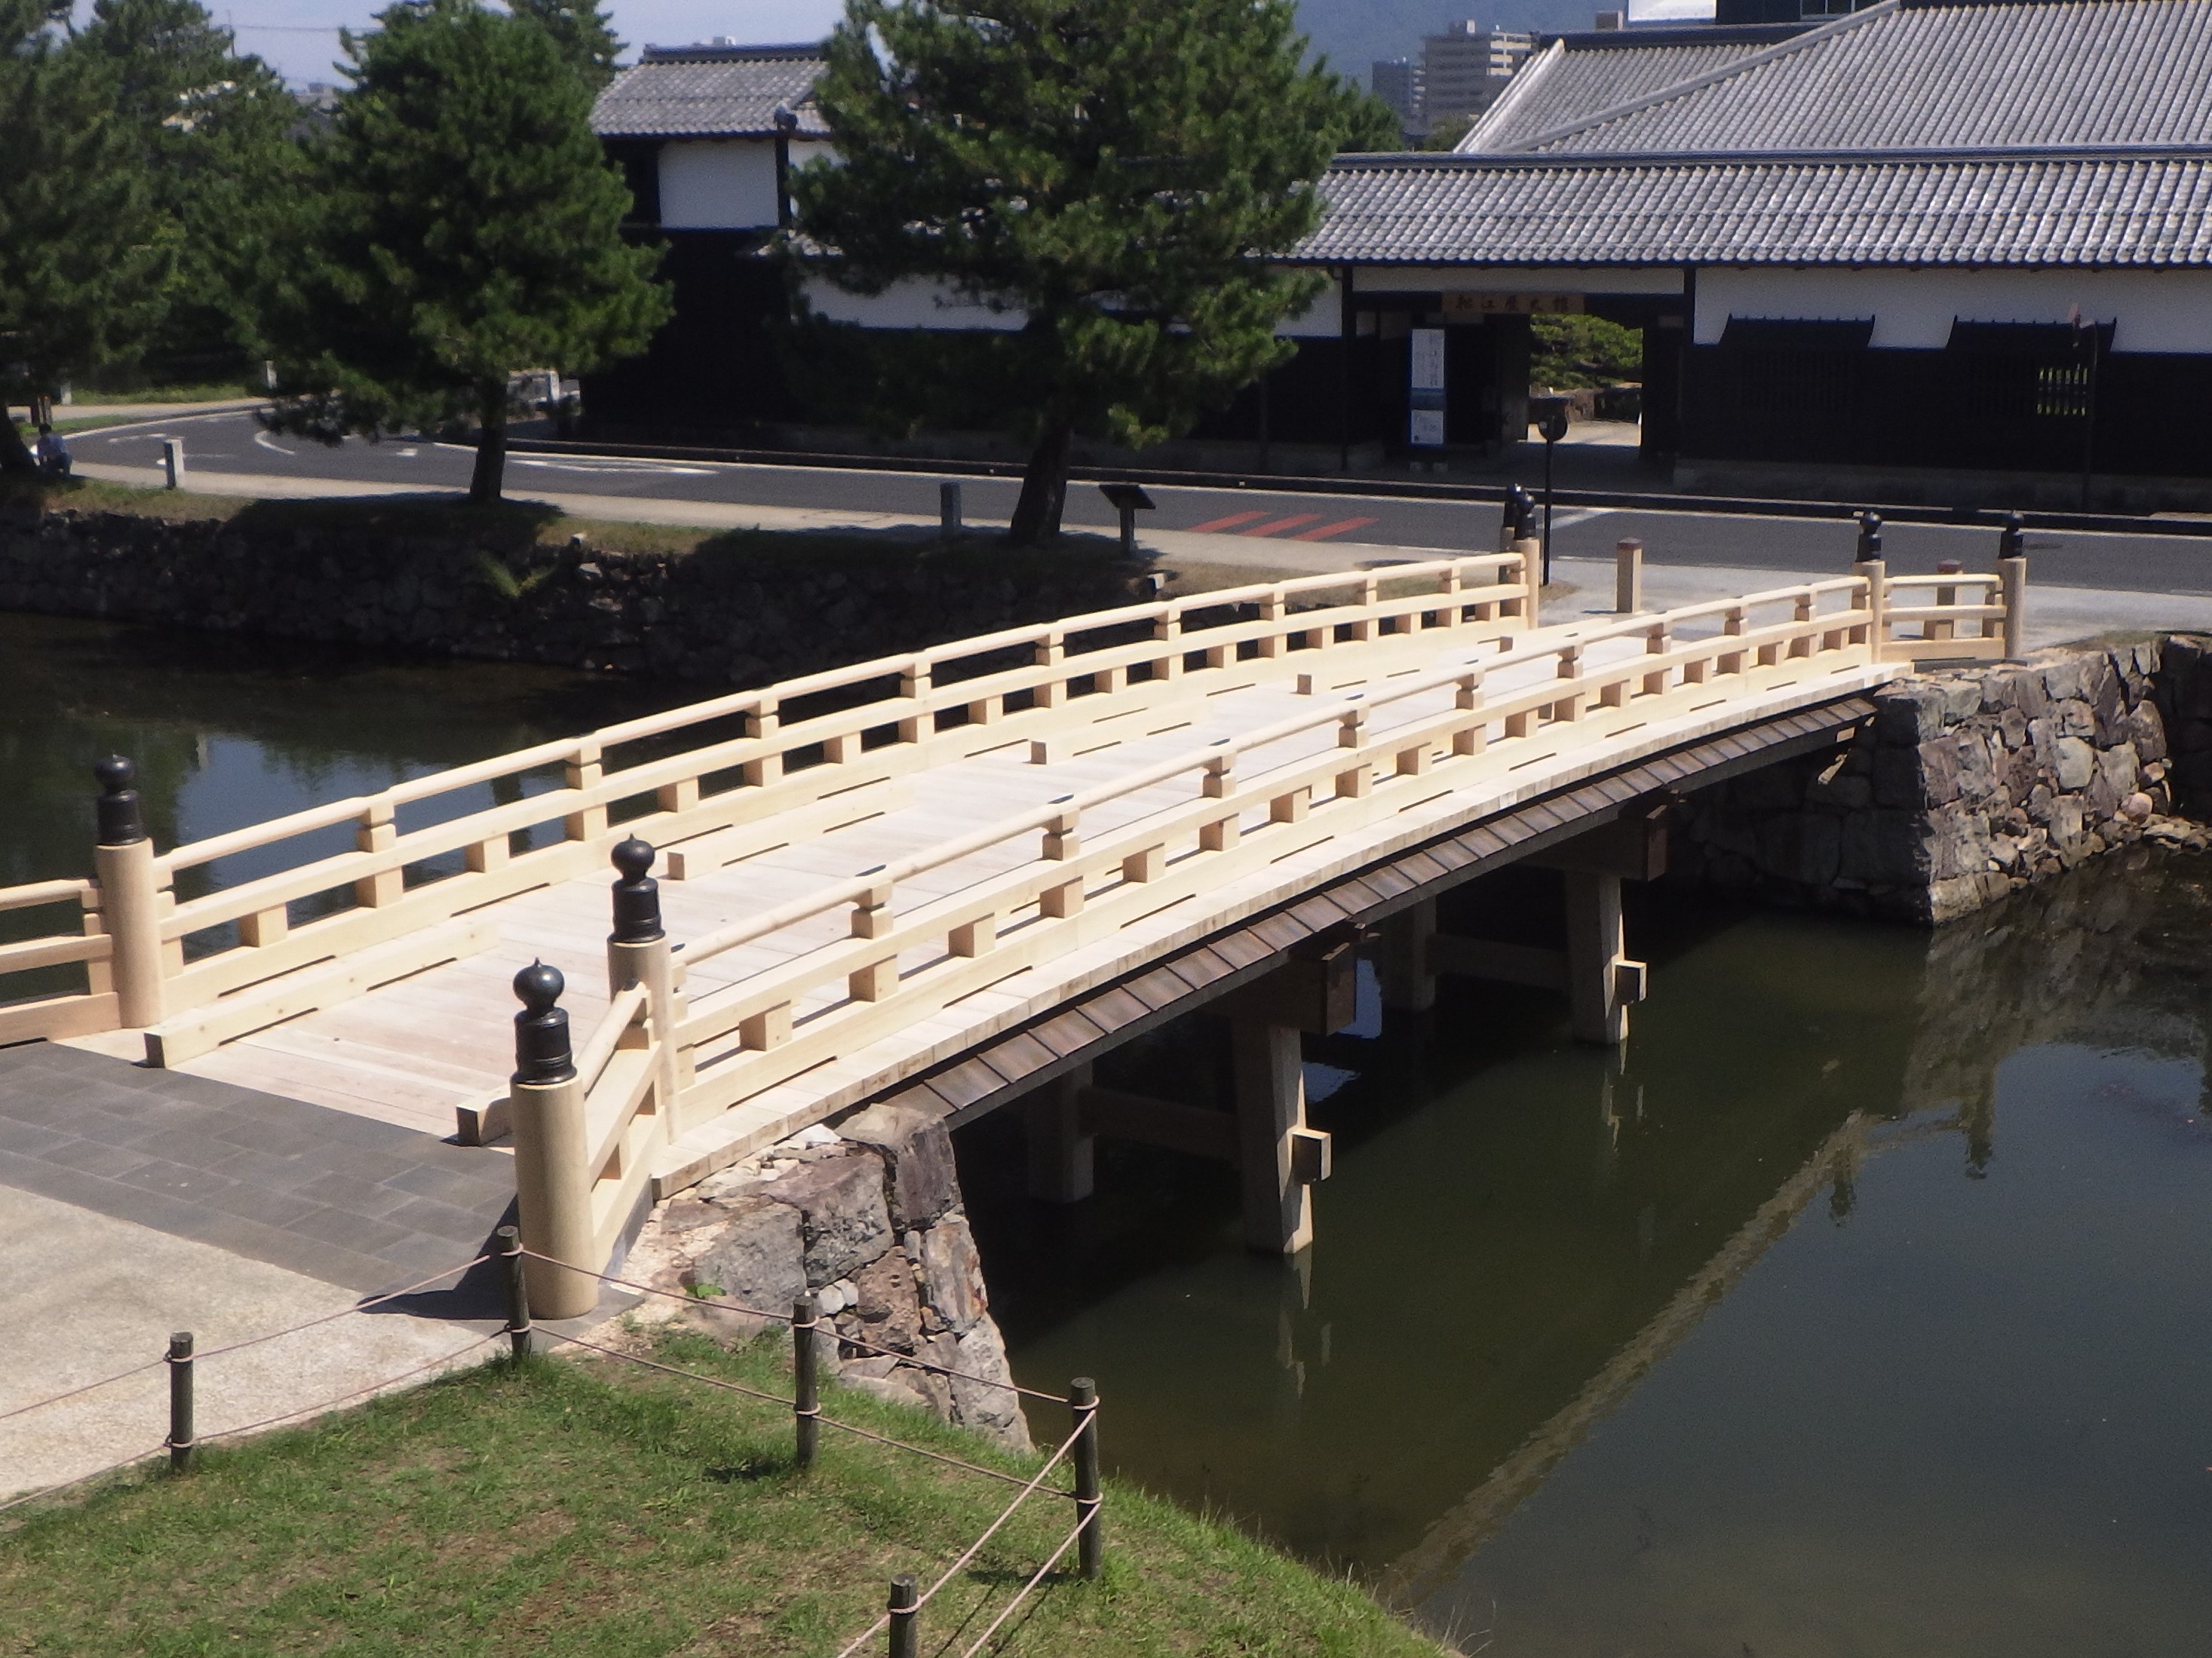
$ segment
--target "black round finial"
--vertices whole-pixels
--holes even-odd
[[[618,843],[611,851],[611,862],[626,881],[634,882],[645,878],[657,855],[656,849],[650,844],[634,835]]]
[[[772,118],[774,125],[779,131],[788,134],[796,131],[799,122],[798,113],[787,104],[780,102],[774,110]]]
[[[148,838],[143,826],[141,797],[134,786],[135,764],[122,756],[109,756],[96,762],[92,771],[102,791],[95,802],[99,845],[114,847],[134,844]]]
[[[2000,557],[2025,557],[2024,529],[2022,517],[2017,511],[2006,513],[2001,532]]]
[[[612,861],[623,878],[612,884],[613,931],[610,942],[620,944],[646,944],[663,938],[657,882],[647,874],[657,854],[655,847],[634,835],[619,843],[612,851]]]
[[[514,1017],[516,1069],[512,1080],[517,1084],[553,1084],[574,1078],[567,1012],[556,1005],[566,983],[558,969],[536,960],[515,975],[514,987],[525,1009]]]
[[[1882,520],[1879,514],[1869,510],[1861,512],[1857,516],[1859,532],[1856,557],[1859,562],[1869,562],[1881,558]]]
[[[556,968],[535,960],[532,963],[518,972],[513,982],[515,993],[531,1015],[540,1016],[552,1010],[565,990],[565,977]]]

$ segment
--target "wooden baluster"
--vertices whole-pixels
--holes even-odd
[[[1300,786],[1270,800],[1270,817],[1272,822],[1281,823],[1297,823],[1304,821],[1310,811],[1311,790],[1309,786]]]
[[[1071,861],[1080,853],[1079,810],[1070,804],[1048,823],[1043,833],[1041,856],[1048,861]],[[1051,919],[1066,919],[1081,912],[1085,896],[1083,878],[1079,878],[1043,889],[1040,897],[1041,914]]]
[[[1152,677],[1156,680],[1171,680],[1180,677],[1183,670],[1183,653],[1178,648],[1152,664]],[[1152,635],[1155,641],[1173,645],[1181,640],[1180,613],[1172,610],[1155,620]]]
[[[1235,753],[1225,752],[1206,757],[1200,788],[1205,799],[1226,799],[1235,793]],[[1232,814],[1204,823],[1200,829],[1200,846],[1207,852],[1224,851],[1235,847],[1241,838],[1241,815]]]
[[[920,701],[927,699],[932,688],[931,662],[927,657],[917,657],[901,675],[898,695],[902,698]],[[924,711],[901,717],[898,722],[899,741],[907,744],[921,743],[934,734],[934,716]]]
[[[1461,675],[1457,683],[1455,708],[1462,712],[1480,712],[1483,705],[1484,675],[1478,668]],[[1482,720],[1461,725],[1453,734],[1453,752],[1460,756],[1482,753],[1487,746],[1487,721]]]
[[[565,768],[565,786],[572,791],[597,790],[603,779],[603,758],[599,744],[593,738],[580,739]],[[571,841],[592,841],[606,832],[607,810],[604,803],[585,806],[564,817],[564,834]]]
[[[1796,596],[1794,606],[1794,619],[1800,630],[1790,642],[1787,654],[1793,659],[1809,657],[1814,652],[1814,635],[1810,627],[1815,617],[1815,597],[1808,591]]]
[[[788,1043],[793,1035],[793,1007],[788,1002],[778,1004],[742,1018],[739,1023],[740,1042],[747,1051],[768,1051]]]
[[[1056,667],[1063,662],[1065,655],[1065,635],[1055,629],[1045,634],[1034,646],[1034,665],[1040,667]],[[1042,678],[1033,692],[1033,706],[1038,709],[1062,706],[1066,700],[1066,688],[1064,677],[1055,675]]]
[[[1577,721],[1582,717],[1584,692],[1578,687],[1550,705],[1551,718],[1556,721]],[[1563,681],[1580,681],[1583,670],[1583,651],[1580,646],[1570,645],[1560,648],[1557,677]]]
[[[1379,600],[1379,581],[1370,576],[1360,583],[1357,602],[1363,614],[1350,623],[1352,642],[1369,642],[1377,637],[1376,621],[1372,613]]]
[[[1663,623],[1655,625],[1646,633],[1646,655],[1664,655],[1672,650],[1672,638],[1670,629]],[[1663,668],[1643,676],[1643,689],[1645,694],[1654,695],[1663,695],[1668,689],[1669,672]]]
[[[1746,631],[1746,617],[1744,609],[1740,605],[1731,605],[1723,613],[1723,633],[1730,636],[1741,636]],[[1739,674],[1743,671],[1746,652],[1737,650],[1721,653],[1718,659],[1718,671],[1723,674]]]
[[[777,702],[772,699],[765,699],[755,708],[745,712],[746,737],[762,740],[774,740],[780,729],[780,712]],[[780,752],[766,754],[745,762],[743,769],[746,785],[757,787],[766,786],[778,781],[783,774],[783,757]]]
[[[1287,598],[1279,586],[1270,590],[1259,602],[1260,621],[1278,625],[1285,621],[1288,609]],[[1256,641],[1259,657],[1272,659],[1285,654],[1287,647],[1286,635],[1279,627],[1271,629]]]
[[[356,827],[356,849],[364,853],[388,853],[396,845],[397,835],[393,805],[388,794],[375,796],[362,811]],[[354,884],[356,904],[365,907],[378,907],[397,902],[404,894],[404,872],[397,866],[361,878]]]
[[[1334,793],[1338,799],[1361,799],[1371,792],[1372,766],[1364,760],[1335,775]],[[1347,710],[1340,720],[1338,746],[1344,749],[1362,750],[1366,739],[1366,708],[1361,705]]]
[[[1957,623],[1953,621],[1929,621],[1923,629],[1924,636],[1930,641],[1950,641],[1956,636]],[[1954,586],[1946,585],[1935,589],[1935,603],[1940,608],[1957,605],[1959,589]],[[1963,572],[1963,565],[1957,560],[1942,560],[1938,562],[1937,574],[1946,575],[1957,575]]]
[[[267,947],[283,941],[289,935],[289,909],[284,904],[279,904],[241,917],[238,922],[240,944],[252,948]]]
[[[948,952],[955,957],[973,957],[988,953],[995,947],[999,917],[995,911],[952,927],[948,932]]]
[[[869,887],[855,902],[851,915],[850,937],[860,939],[879,939],[890,936],[895,920],[891,908],[892,884],[887,879]],[[848,993],[854,1001],[874,1002],[887,999],[897,987],[897,961],[896,954],[859,968],[848,975]]]
[[[1437,593],[1448,602],[1440,610],[1425,614],[1424,626],[1453,629],[1462,625],[1464,604],[1461,596],[1462,589],[1462,572],[1458,565],[1454,564],[1443,571],[1438,578]]]

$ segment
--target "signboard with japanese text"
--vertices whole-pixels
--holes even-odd
[[[1445,331],[1438,328],[1414,328],[1410,331],[1409,413],[1408,443],[1414,446],[1442,446],[1444,442],[1445,384]]]
[[[1443,294],[1442,307],[1446,316],[1580,314],[1585,310],[1584,296],[1579,294],[1552,293],[1466,292]]]

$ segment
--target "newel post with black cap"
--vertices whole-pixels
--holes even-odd
[[[1887,642],[1887,571],[1881,541],[1882,519],[1873,511],[1863,511],[1857,515],[1859,534],[1852,574],[1866,583],[1866,640],[1873,662],[1882,661]]]
[[[535,961],[515,975],[514,990],[525,1006],[514,1017],[516,1066],[509,1093],[519,1214],[523,1246],[532,1253],[525,1268],[529,1304],[535,1316],[551,1319],[579,1316],[591,1310],[598,1298],[598,1281],[586,1274],[600,1264],[590,1260],[594,1236],[587,1155],[585,1086],[574,1064],[568,1016],[557,1005],[566,982],[556,968]]]
[[[135,765],[127,758],[111,755],[92,768],[101,790],[96,803],[97,830],[94,865],[102,926],[111,940],[110,971],[119,1024],[127,1029],[159,1024],[167,1015],[163,944],[161,937],[163,883],[152,841],[145,829],[141,795],[135,786]]]
[[[611,859],[620,877],[612,884],[612,930],[607,942],[610,997],[641,984],[646,990],[652,1037],[656,1046],[655,1082],[664,1132],[672,1138],[677,1132],[672,1105],[678,1090],[691,1079],[672,1036],[684,1015],[673,952],[661,921],[658,882],[648,873],[658,854],[654,847],[633,835],[615,846]]]
[[[2002,530],[1998,562],[2004,611],[2002,627],[2003,651],[2007,660],[2023,660],[2025,647],[2026,595],[2027,584],[2027,568],[2022,519],[2018,512],[2008,513]]]
[[[1540,570],[1541,550],[1534,531],[1535,503],[1524,488],[1516,484],[1507,489],[1501,527],[1501,550],[1518,554],[1522,559],[1519,579],[1529,593],[1522,611],[1528,626],[1533,629],[1540,625],[1540,589],[1544,577]]]

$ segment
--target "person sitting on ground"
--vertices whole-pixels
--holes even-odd
[[[40,434],[34,454],[41,476],[52,480],[65,480],[70,476],[72,466],[71,458],[61,436],[54,432],[51,424],[42,422],[39,428]]]

